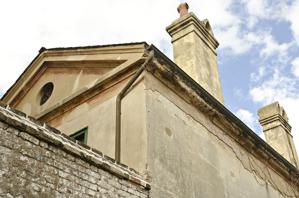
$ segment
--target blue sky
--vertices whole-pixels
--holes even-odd
[[[214,33],[220,44],[218,51],[218,61],[226,106],[260,135],[261,130],[258,123],[257,109],[265,105],[277,100],[284,106],[290,119],[296,144],[299,148],[299,123],[297,115],[299,111],[299,0],[286,1],[276,0],[208,0],[188,0],[189,8],[201,19],[208,18],[212,26]],[[0,77],[0,96],[4,93],[17,78],[35,56],[41,46],[50,47],[59,47],[106,44],[127,42],[146,41],[154,44],[172,59],[170,38],[164,28],[179,16],[175,9],[181,1],[177,0],[130,0],[126,1],[118,0],[101,1],[95,0],[86,1],[82,0],[54,0],[50,1],[30,0],[25,1],[17,0],[0,2],[0,22],[1,26],[0,49],[1,58]]]

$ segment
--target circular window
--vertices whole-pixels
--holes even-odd
[[[40,98],[40,105],[42,105],[49,99],[52,94],[54,88],[54,84],[51,82],[49,82],[45,84],[41,89],[39,94]]]

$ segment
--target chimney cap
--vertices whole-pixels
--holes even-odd
[[[287,122],[289,121],[288,117],[284,108],[276,101],[277,102],[274,102],[261,108],[258,110],[258,114],[260,118],[260,120],[268,119],[270,117],[275,115],[279,115]]]
[[[182,16],[188,13],[189,5],[185,2],[186,3],[182,3],[178,6],[177,10],[180,15],[181,16]]]

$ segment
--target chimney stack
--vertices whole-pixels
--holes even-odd
[[[187,3],[181,3],[177,9],[181,17],[176,20],[169,26],[166,29],[172,38],[173,50],[174,58],[174,62],[179,66],[190,76],[220,102],[224,103],[221,85],[218,70],[216,49],[219,45],[213,34],[211,27],[208,20],[206,19],[202,21],[197,18],[192,12],[188,12],[189,7]]]
[[[266,140],[266,142],[270,145],[279,153],[293,165],[298,168],[299,163],[298,158],[293,140],[291,133],[291,127],[288,122],[288,118],[284,108],[280,106],[277,101],[258,110],[259,121],[262,126],[263,130]]]

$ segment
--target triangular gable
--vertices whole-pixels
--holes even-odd
[[[70,48],[61,48],[43,49],[28,67],[16,82],[3,97],[2,99],[11,106],[34,116],[43,111],[60,102],[64,99],[84,88],[85,89],[91,87],[101,76],[117,67],[122,66],[129,65],[141,58],[147,45],[146,43],[132,43],[126,44]],[[40,102],[46,98],[44,97],[49,97],[46,102]],[[52,83],[52,85],[47,87],[47,85]]]

